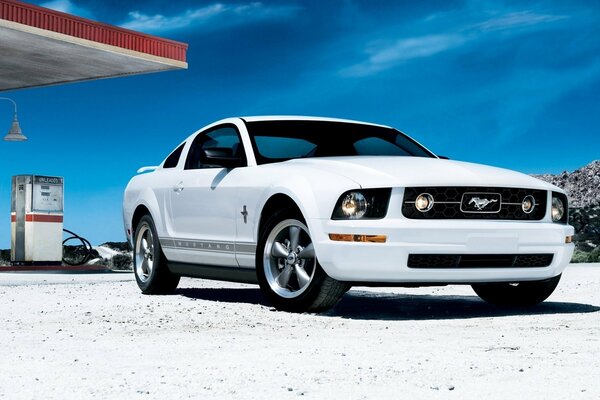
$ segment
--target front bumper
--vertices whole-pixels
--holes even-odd
[[[572,226],[549,222],[532,222],[473,220],[411,220],[398,218],[366,221],[337,221],[321,219],[313,219],[308,222],[318,259],[326,273],[337,280],[353,282],[396,283],[464,283],[539,280],[553,277],[561,273],[569,263],[575,246],[564,242],[566,237],[575,234]],[[408,268],[407,263],[409,254],[534,254],[550,253],[554,256],[551,264],[546,267],[452,268]],[[337,242],[329,239],[329,233],[372,235],[387,235],[386,243]]]

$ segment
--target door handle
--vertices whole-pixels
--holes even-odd
[[[173,189],[175,193],[180,193],[184,190],[183,181],[180,181]]]

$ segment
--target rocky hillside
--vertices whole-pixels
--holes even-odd
[[[600,262],[600,160],[596,160],[585,166],[570,173],[565,171],[558,175],[546,174],[533,176],[551,183],[561,188],[567,192],[569,199],[570,216],[569,222],[575,229],[574,241],[576,245],[576,249],[572,262]]]
[[[89,251],[89,255],[85,264],[88,265],[103,265],[114,270],[132,270],[132,253],[127,242],[109,242],[95,247]],[[75,263],[83,259],[82,256],[86,254],[86,249],[81,246],[71,246],[65,245],[63,248],[63,260],[67,262]],[[10,250],[0,250],[0,266],[10,266]]]
[[[590,206],[600,205],[600,160],[596,160],[581,168],[570,173],[565,171],[557,175],[547,174],[533,176],[553,184],[561,188],[567,192],[569,196],[569,206],[572,208],[578,208]]]

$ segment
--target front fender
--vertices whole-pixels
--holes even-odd
[[[318,224],[313,225],[312,220],[330,219],[334,206],[341,195],[348,190],[359,189],[360,185],[351,179],[335,174],[322,171],[319,171],[318,176],[304,173],[288,174],[296,177],[292,179],[279,180],[274,184],[265,189],[262,194],[259,201],[262,216],[264,208],[269,199],[274,196],[280,194],[286,195],[296,204],[305,220],[310,231],[317,228]],[[254,236],[258,243],[260,233],[258,223],[257,223]],[[306,177],[310,175],[312,179]]]

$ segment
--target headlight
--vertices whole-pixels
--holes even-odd
[[[553,193],[552,202],[552,207],[551,211],[552,219],[555,222],[561,221],[565,215],[565,207],[562,200],[558,197],[556,197]]]
[[[343,215],[351,219],[359,219],[363,217],[366,213],[368,209],[368,204],[367,200],[364,195],[360,192],[350,192],[344,196],[342,201],[341,208]]]
[[[369,189],[348,191],[340,196],[333,211],[331,218],[335,220],[362,219],[379,219],[384,218],[387,213],[388,204],[390,199],[391,189],[388,188],[384,189]]]
[[[430,210],[433,206],[434,205],[434,201],[433,196],[428,193],[423,193],[418,196],[415,201],[415,206],[418,211],[422,212],[426,212]]]

